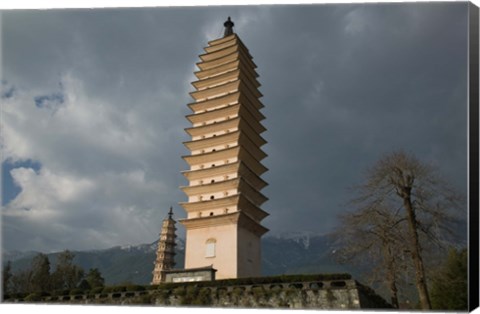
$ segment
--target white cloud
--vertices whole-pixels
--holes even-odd
[[[64,100],[61,106],[36,106],[34,99],[41,94],[37,91],[17,89],[12,97],[4,99],[3,112],[3,135],[4,159],[13,162],[33,160],[41,164],[41,170],[22,167],[11,170],[11,175],[21,191],[3,210],[3,224],[5,228],[5,238],[11,240],[4,243],[7,248],[18,247],[22,249],[47,250],[54,248],[97,248],[121,244],[149,242],[155,238],[162,218],[159,211],[167,211],[164,202],[174,203],[179,200],[166,198],[178,187],[171,184],[172,180],[158,171],[147,176],[145,171],[156,168],[155,160],[166,150],[160,145],[169,141],[170,130],[161,124],[162,119],[171,119],[167,116],[160,117],[161,105],[151,104],[160,108],[142,108],[145,103],[133,104],[129,110],[119,110],[115,104],[88,95],[81,80],[70,74],[63,77],[60,90],[54,93],[62,93]],[[156,127],[145,123],[152,113],[160,120]]]
[[[6,215],[11,214],[15,216],[29,216],[29,219],[37,219],[42,220],[56,218],[53,215],[62,213],[55,211],[57,204],[63,205],[80,201],[82,196],[94,187],[92,180],[75,178],[66,174],[56,174],[45,168],[37,174],[33,169],[20,167],[12,170],[11,174],[16,184],[23,189],[16,198],[7,207]],[[26,209],[18,212],[17,208]]]

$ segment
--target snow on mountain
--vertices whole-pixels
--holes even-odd
[[[299,244],[303,245],[304,249],[308,250],[310,246],[311,242],[311,238],[315,237],[319,237],[323,236],[322,234],[318,234],[310,231],[295,231],[293,232],[288,232],[282,233],[275,235],[272,236],[273,238],[285,240],[291,240]]]
[[[159,240],[157,240],[153,242],[148,244],[130,245],[124,245],[119,247],[122,250],[129,252],[134,251],[141,251],[146,253],[151,252],[156,252],[158,247],[158,244]],[[181,238],[176,238],[176,246],[177,250],[184,250],[185,244],[185,240]],[[114,248],[118,248],[118,247],[114,247]]]

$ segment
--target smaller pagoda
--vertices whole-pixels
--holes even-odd
[[[176,229],[175,225],[176,221],[172,218],[173,214],[172,206],[169,210],[168,217],[163,220],[162,227],[160,235],[160,239],[158,243],[157,255],[155,260],[154,265],[152,284],[158,284],[165,281],[165,276],[164,271],[173,269],[175,265],[174,256],[175,258],[175,248],[176,244],[175,241],[176,235],[175,233]]]

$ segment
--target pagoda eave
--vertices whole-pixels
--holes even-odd
[[[229,189],[238,188],[240,182],[240,178],[238,177],[236,178],[230,179],[222,181],[215,182],[213,183],[209,183],[198,185],[193,185],[180,187],[184,192],[186,195],[190,197],[195,195],[204,194],[211,191],[216,188],[217,189]]]
[[[219,49],[214,52],[209,52],[199,55],[200,59],[203,61],[201,62],[207,62],[215,60],[226,56],[237,51],[238,51],[239,47],[235,45],[230,45],[220,49]]]
[[[196,165],[201,163],[205,163],[212,162],[218,160],[223,160],[229,158],[235,158],[238,154],[241,146],[235,146],[229,148],[211,152],[193,155],[186,155],[181,157],[191,166]]]
[[[268,155],[260,149],[252,146],[250,150],[245,149],[243,145],[239,145],[219,150],[203,153],[192,155],[186,155],[182,157],[190,166],[218,161],[235,158],[240,154],[252,159],[252,162],[257,162],[259,163]]]
[[[254,59],[250,54],[248,49],[242,44],[240,44],[241,42],[238,37],[215,47],[215,49],[210,49],[213,47],[205,47],[204,50],[206,52],[200,55],[199,56],[202,61],[209,61],[217,59],[223,56],[227,55],[233,51],[237,50],[241,50],[249,59]]]
[[[238,101],[237,103],[232,104],[222,107],[200,113],[195,113],[185,116],[192,124],[196,124],[222,117],[228,117],[234,115],[238,115],[240,108]]]
[[[194,72],[194,75],[199,79],[204,79],[217,76],[222,74],[232,69],[236,68],[245,69],[255,77],[259,77],[255,70],[256,66],[251,60],[247,57],[240,53],[234,53],[222,58],[223,60],[216,59],[216,65],[211,65],[207,68],[204,63],[201,62],[196,65],[203,64],[201,67],[199,65],[199,71]]]
[[[234,51],[222,56],[209,61],[203,61],[196,63],[197,67],[203,71],[212,69],[234,60],[238,58],[243,58],[245,63],[247,63],[249,67],[253,68],[257,67],[249,53],[245,51],[238,46]]]
[[[195,87],[198,90],[203,90],[214,87],[220,85],[225,84],[225,82],[229,82],[239,77],[240,73],[240,69],[236,68],[238,69],[232,69],[222,74],[212,77],[198,80],[191,82],[191,85]]]
[[[184,228],[191,229],[202,228],[214,226],[233,224],[237,223],[241,214],[240,212],[236,212],[232,213],[212,216],[194,218],[180,219],[179,222],[186,227]]]
[[[214,46],[208,46],[203,48],[206,53],[212,53],[230,46],[235,45],[238,43],[238,38],[239,37],[235,36],[233,37],[232,37],[227,41],[220,44],[218,44]]]
[[[220,38],[209,41],[208,40],[208,45],[211,46],[216,46],[226,42],[235,38],[238,38],[237,34],[233,33],[233,34]]]
[[[239,192],[236,194],[241,194],[250,200],[250,202],[256,206],[259,206],[269,199],[256,189],[252,187],[250,183],[241,177],[237,177],[235,178],[226,180],[212,183],[193,185],[180,187],[188,197],[190,197],[208,193],[217,189],[222,189],[226,190],[231,189],[237,189]]]
[[[214,167],[195,170],[188,170],[180,172],[189,180],[198,180],[206,178],[213,176],[224,175],[233,172],[239,171],[241,161],[237,161],[237,162],[221,165]]]
[[[190,83],[199,91],[203,91],[207,89],[223,85],[234,80],[235,79],[248,80],[248,83],[258,89],[261,85],[256,78],[257,76],[245,70],[238,68],[227,71],[222,74],[215,76],[207,78],[197,80]]]
[[[219,95],[223,95],[230,94],[237,91],[239,88],[240,82],[237,77],[237,79],[236,80],[220,85],[214,87],[201,90],[192,92],[190,94],[191,97],[197,101],[201,101],[215,98],[219,96]]]
[[[232,132],[223,134],[215,137],[211,137],[192,141],[182,142],[190,151],[202,149],[213,146],[224,145],[238,140],[240,136],[240,132],[238,130]]]
[[[241,161],[237,161],[237,162],[221,165],[214,167],[195,170],[188,170],[180,172],[189,180],[199,180],[214,176],[218,176],[228,174],[232,172],[237,172],[239,176],[246,180],[253,186],[260,190],[269,185],[262,178],[251,170],[245,163]]]
[[[180,202],[179,205],[183,207],[187,212],[192,212],[204,210],[213,208],[217,208],[234,205],[238,204],[238,199],[239,201],[240,194],[236,194],[231,196],[210,200],[201,201],[193,202]]]
[[[214,123],[198,126],[183,129],[190,135],[193,136],[198,136],[210,133],[220,132],[221,131],[234,128],[238,128],[239,122],[240,124],[240,120],[238,117],[234,117],[236,118],[229,119],[215,123]]]

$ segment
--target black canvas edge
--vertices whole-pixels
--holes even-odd
[[[479,306],[479,8],[472,3],[469,3],[469,54],[468,58],[469,62],[469,87],[468,91],[469,103],[469,195],[469,255],[469,311],[472,311]]]

